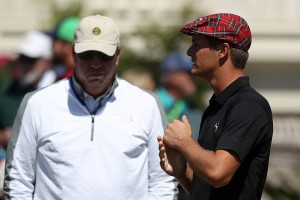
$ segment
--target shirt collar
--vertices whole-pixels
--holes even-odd
[[[225,89],[220,95],[216,96],[215,94],[211,97],[210,102],[210,104],[214,104],[216,103],[222,105],[238,90],[243,87],[248,85],[249,87],[249,77],[247,76],[242,76],[244,77],[240,77],[237,79],[226,88]]]
[[[77,80],[75,76],[75,73],[73,73],[72,77],[72,81],[74,85],[74,89],[75,91],[82,100],[85,100],[89,98],[93,98],[92,96],[85,92],[83,88],[79,82]],[[117,75],[116,74],[112,83],[108,89],[105,93],[98,97],[97,97],[96,101],[101,100],[108,96],[111,96],[114,92],[118,85],[117,79]]]

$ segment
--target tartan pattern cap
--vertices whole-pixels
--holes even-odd
[[[251,32],[250,28],[245,20],[241,17],[237,15],[229,13],[217,13],[219,14],[214,14],[199,18],[194,21],[187,24],[183,26],[180,30],[183,33],[191,36],[195,34],[202,34],[213,37],[230,42],[232,44],[236,47],[246,51],[250,48],[252,39]]]

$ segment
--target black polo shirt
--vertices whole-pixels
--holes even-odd
[[[219,188],[215,188],[211,186],[194,174],[191,191],[191,200],[215,200],[219,199],[242,200],[251,200],[260,199],[266,179],[268,167],[273,129],[272,114],[271,109],[266,99],[262,96],[250,86],[248,77],[240,77],[230,85],[218,96],[213,95],[209,105],[203,115],[199,135],[198,143],[204,148],[211,151],[224,150],[234,152],[240,160],[241,165],[228,185]]]

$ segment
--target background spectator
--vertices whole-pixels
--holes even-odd
[[[165,57],[161,63],[161,84],[157,87],[156,92],[163,106],[166,113],[168,122],[170,122],[176,119],[180,119],[184,114],[188,116],[192,127],[193,135],[194,139],[197,139],[199,130],[199,121],[201,120],[202,112],[199,108],[193,105],[188,99],[196,93],[196,84],[193,78],[190,73],[192,68],[192,63],[189,57],[184,53],[180,51],[174,51],[169,54]]]
[[[41,32],[35,31],[30,31],[25,33],[16,51],[18,55],[16,59],[10,63],[8,63],[9,67],[12,67],[12,73],[6,79],[0,87],[0,159],[0,180],[1,192],[2,192],[4,169],[6,154],[6,149],[11,132],[11,130],[16,114],[22,99],[26,93],[46,86],[54,82],[56,77],[51,68],[52,50],[52,40],[48,36]]]
[[[54,31],[50,33],[52,35],[53,39],[53,57],[54,69],[56,73],[57,77],[57,80],[60,80],[64,78],[70,77],[75,67],[75,64],[73,60],[72,53],[72,47],[74,38],[74,34],[76,27],[77,26],[79,22],[79,18],[77,17],[71,16],[65,18],[59,22]]]
[[[190,73],[192,68],[192,63],[189,57],[184,53],[180,51],[175,51],[170,53],[165,57],[161,63],[161,85],[157,86],[156,92],[163,107],[166,114],[167,120],[168,122],[172,122],[175,119],[181,119],[184,114],[189,118],[192,129],[192,135],[195,140],[197,140],[199,132],[201,118],[202,116],[202,111],[197,107],[193,105],[188,101],[189,97],[190,97],[196,93],[196,84],[193,78]],[[178,185],[179,193],[178,200],[188,199],[188,196],[183,189],[179,183]]]

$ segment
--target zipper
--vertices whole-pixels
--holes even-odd
[[[75,95],[75,96],[81,104],[82,105],[85,107],[90,114],[92,119],[91,124],[91,141],[93,141],[94,137],[94,123],[95,117],[97,110],[99,110],[105,100],[106,102],[113,94],[114,90],[118,85],[116,78],[110,87],[108,92],[107,95],[105,95],[99,104],[94,110],[92,113],[90,111],[88,107],[84,101],[84,99],[80,96],[79,96],[78,92],[75,88],[74,85],[73,80],[75,76],[75,71],[71,78],[69,78],[70,86]]]
[[[91,124],[91,141],[93,141],[94,137],[94,120],[95,116],[93,113],[91,116],[92,119]]]

